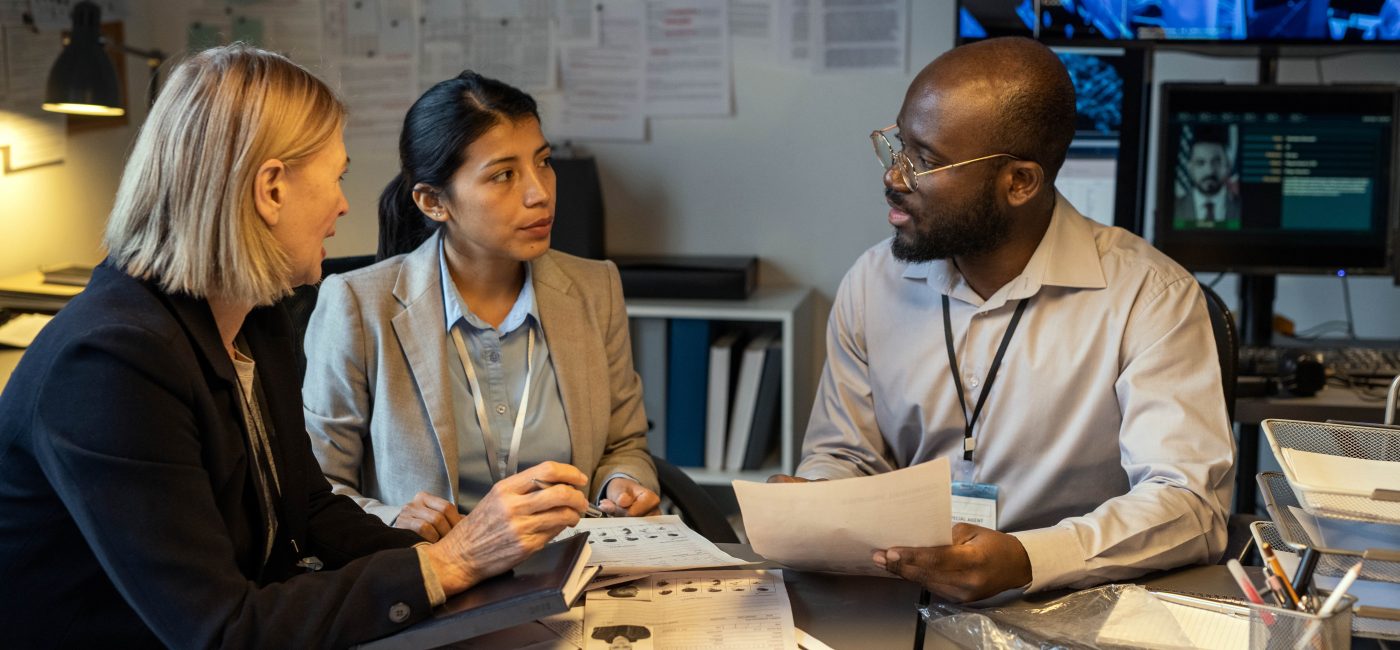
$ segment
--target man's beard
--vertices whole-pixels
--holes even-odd
[[[891,244],[891,251],[896,260],[913,263],[986,253],[994,249],[1005,241],[1009,232],[1011,220],[1008,215],[999,210],[993,195],[995,178],[985,183],[970,204],[960,209],[956,207],[940,209],[931,207],[918,214],[910,212],[910,228],[906,231],[897,230]],[[901,194],[887,189],[886,196],[893,205],[903,209]]]

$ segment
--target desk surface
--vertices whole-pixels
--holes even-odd
[[[837,650],[868,648],[911,649],[916,629],[915,608],[919,594],[918,586],[900,579],[833,575],[786,570],[784,574],[796,626]],[[1186,567],[1172,571],[1153,574],[1135,582],[1152,588],[1194,593],[1236,596],[1237,589],[1224,565]],[[1004,606],[1034,606],[1065,595],[1068,591],[1055,591],[1020,599]],[[725,551],[743,559],[760,560],[746,544],[719,544]],[[929,637],[925,641],[925,648],[937,648],[946,646],[942,639]]]
[[[1236,403],[1236,421],[1245,424],[1259,424],[1263,419],[1275,418],[1319,421],[1333,419],[1361,422],[1381,422],[1384,415],[1384,389],[1377,389],[1379,399],[1371,400],[1363,399],[1356,391],[1343,387],[1329,386],[1311,397],[1259,397],[1237,398]]]

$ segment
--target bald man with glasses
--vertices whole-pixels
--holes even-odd
[[[912,81],[895,124],[871,134],[883,173],[893,237],[867,250],[844,278],[834,302],[827,333],[828,355],[796,476],[774,476],[780,482],[844,478],[876,474],[948,456],[958,485],[980,509],[980,525],[955,523],[950,547],[875,549],[872,562],[949,600],[977,600],[1010,590],[1082,587],[1191,563],[1215,562],[1224,551],[1234,452],[1213,338],[1202,293],[1191,275],[1132,233],[1090,222],[1052,186],[1073,136],[1076,97],[1067,72],[1052,51],[1029,39],[993,39],[955,48],[932,62]]]

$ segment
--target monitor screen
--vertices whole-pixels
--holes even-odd
[[[1066,67],[1076,92],[1076,132],[1065,163],[1056,179],[1056,187],[1083,214],[1108,225],[1118,225],[1140,233],[1142,170],[1141,164],[1142,125],[1145,121],[1145,58],[1142,50],[1118,48],[1055,47],[1054,51]]]
[[[1103,41],[1206,42],[1333,43],[1400,42],[1400,0],[1039,0],[958,0],[958,33],[960,41],[1007,35],[1032,36],[1051,43],[1073,43],[1090,44]]]
[[[1332,273],[1343,269],[1352,273],[1382,273],[1388,270],[1388,238],[1396,212],[1393,170],[1396,147],[1397,86],[1229,86],[1221,84],[1163,84],[1159,127],[1154,244],[1189,269],[1205,271]]]

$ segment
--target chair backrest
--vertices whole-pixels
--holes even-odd
[[[710,541],[716,543],[739,543],[739,539],[719,505],[697,484],[684,472],[664,459],[653,455],[664,505],[668,500],[687,525]]]
[[[1205,296],[1209,318],[1214,336],[1221,371],[1225,402],[1230,421],[1234,421],[1239,342],[1238,335],[1232,315],[1221,297],[1205,284],[1200,285]]]

